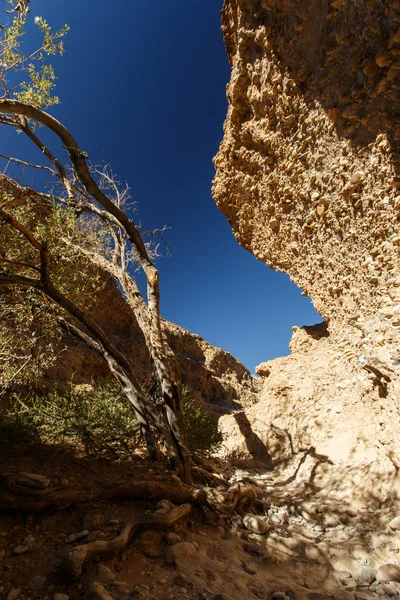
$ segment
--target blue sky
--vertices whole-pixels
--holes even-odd
[[[212,161],[223,135],[222,127],[226,112],[225,86],[231,74],[220,30],[220,11],[223,0],[149,0],[145,2],[114,0],[69,0],[65,2],[50,0],[31,0],[31,14],[43,16],[55,29],[67,23],[72,27],[66,39],[66,55],[52,60],[58,76],[57,92],[62,104],[50,109],[71,131],[92,162],[109,161],[121,181],[127,181],[139,206],[136,218],[148,229],[168,225],[167,239],[174,256],[157,261],[161,279],[161,303],[163,316],[229,351],[253,371],[260,362],[287,354],[292,325],[312,324],[321,320],[309,301],[285,274],[274,272],[238,245],[226,220],[216,207],[210,192],[214,170]],[[11,134],[1,133],[1,153],[17,154],[26,160],[38,159],[36,150]]]

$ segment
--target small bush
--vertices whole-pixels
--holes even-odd
[[[53,392],[46,394],[34,393],[24,400],[14,396],[12,409],[8,413],[8,418],[35,432],[42,441],[49,443],[61,442],[82,444],[87,451],[107,446],[116,441],[121,442],[125,439],[135,437],[138,430],[138,425],[132,408],[117,383],[110,382],[102,385],[90,386],[72,386],[68,393]]]
[[[211,415],[194,401],[190,388],[184,387],[182,397],[182,411],[186,429],[189,448],[192,451],[201,450],[210,453],[218,449],[222,442],[222,436],[218,429],[218,425],[216,421],[212,419]]]
[[[54,391],[46,394],[34,393],[23,399],[15,395],[12,400],[12,406],[7,415],[8,426],[13,436],[16,431],[24,432],[45,443],[64,443],[83,446],[87,451],[96,451],[117,443],[124,443],[138,438],[139,427],[130,404],[117,383],[109,382],[90,386],[72,386],[68,392],[64,393]],[[223,441],[216,423],[206,411],[193,401],[192,394],[188,388],[183,388],[182,409],[190,450],[215,451]]]

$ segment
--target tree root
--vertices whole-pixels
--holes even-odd
[[[222,513],[231,513],[241,509],[246,505],[252,504],[256,500],[257,492],[255,486],[243,481],[238,481],[227,489],[223,487],[215,488],[202,488],[206,495],[206,503],[211,507]]]
[[[140,530],[145,529],[161,529],[166,528],[185,516],[191,511],[191,504],[185,504],[174,508],[169,513],[158,513],[138,515],[128,522],[117,537],[109,541],[97,541],[77,546],[62,556],[61,567],[67,576],[75,580],[79,578],[85,560],[94,556],[109,556],[114,554],[125,548],[134,535]]]
[[[228,482],[221,478],[201,469],[200,476],[218,487],[202,487],[198,488],[184,484],[176,477],[144,477],[139,481],[114,485],[106,489],[102,488],[90,493],[75,489],[52,485],[50,480],[40,475],[23,473],[0,475],[0,510],[27,513],[32,513],[49,508],[62,509],[75,504],[92,500],[108,501],[112,500],[145,499],[152,501],[167,499],[176,504],[202,504],[207,505],[221,513],[231,513],[256,500],[257,488],[244,480],[229,486]]]
[[[53,507],[59,508],[66,508],[78,502],[90,499],[92,495],[80,490],[75,490],[59,486],[51,486],[51,481],[45,477],[36,474],[22,473],[6,474],[0,475],[0,509],[7,511],[14,511],[26,513],[33,513],[45,509]]]

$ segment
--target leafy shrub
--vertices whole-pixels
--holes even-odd
[[[8,426],[13,431],[30,432],[31,438],[38,438],[47,443],[66,443],[84,446],[87,451],[98,450],[116,443],[123,443],[137,438],[139,429],[134,413],[128,401],[117,383],[110,382],[91,386],[73,386],[65,393],[55,391],[45,394],[33,393],[23,399],[15,395],[12,402],[12,406],[7,415]],[[187,388],[183,388],[182,409],[190,450],[199,450],[210,452],[216,450],[222,441],[217,425],[208,412],[198,405],[193,399],[192,392]]]
[[[188,387],[184,387],[182,397],[182,411],[185,424],[189,449],[193,451],[200,450],[207,452],[211,452],[216,451],[222,442],[222,436],[218,429],[218,424],[205,409],[198,405],[193,399],[192,393]]]
[[[132,439],[138,431],[138,425],[131,407],[117,383],[111,382],[100,385],[93,386],[72,386],[67,394],[55,391],[45,394],[34,393],[24,400],[14,396],[13,406],[7,416],[36,432],[42,440],[49,443],[62,442],[82,444],[86,450],[107,446],[116,441],[122,441],[127,438]]]

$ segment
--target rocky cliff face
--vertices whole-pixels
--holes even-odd
[[[400,138],[400,1],[360,0],[225,0],[222,16],[223,30],[233,75],[227,89],[229,107],[224,129],[224,138],[215,160],[216,172],[213,191],[217,204],[228,219],[238,242],[271,267],[288,273],[328,323],[329,337],[314,338],[309,330],[297,331],[292,342],[292,356],[258,369],[265,380],[263,407],[253,407],[249,418],[254,424],[261,410],[269,427],[278,413],[292,416],[277,428],[290,433],[294,442],[270,442],[262,436],[273,458],[281,459],[298,446],[315,446],[330,431],[332,445],[338,444],[350,413],[361,421],[359,429],[367,428],[367,444],[391,453],[397,442],[387,432],[399,429],[400,253],[400,186],[398,149]],[[318,403],[331,411],[319,425],[306,407]],[[358,434],[353,430],[346,444],[354,450]],[[345,411],[337,410],[348,396],[352,398]],[[321,448],[329,456],[327,439]],[[362,412],[367,402],[371,410]],[[382,437],[379,425],[387,431]]]

